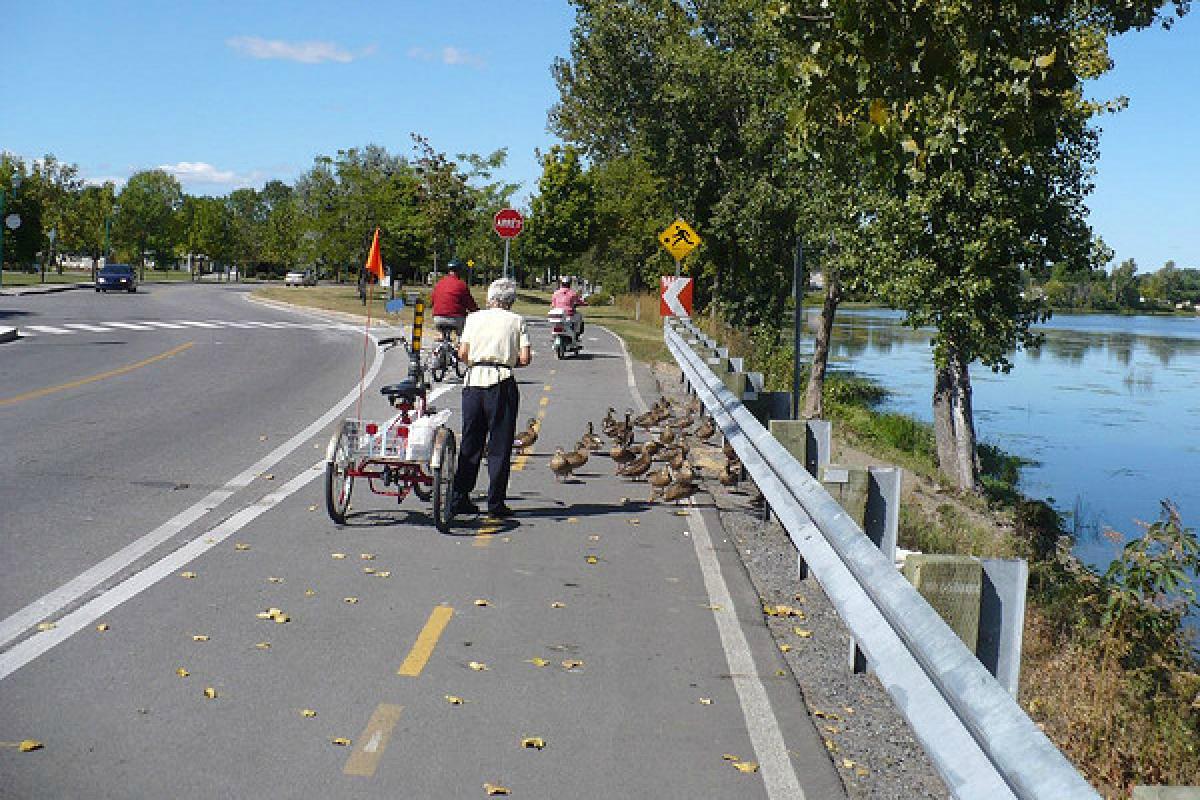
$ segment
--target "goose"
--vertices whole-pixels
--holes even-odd
[[[694,484],[681,484],[672,482],[664,491],[664,500],[668,502],[676,502],[692,496],[698,491],[699,487]]]
[[[617,472],[618,475],[635,479],[645,474],[649,469],[652,463],[652,459],[644,455],[622,466]]]
[[[669,466],[665,466],[647,474],[646,479],[653,487],[661,489],[672,483],[673,477]]]
[[[586,464],[589,458],[589,452],[581,440],[574,451],[566,451],[564,455],[567,462],[570,466],[572,471],[577,470]]]
[[[689,450],[688,446],[685,444],[681,444],[673,453],[668,463],[676,470],[680,469],[686,461]]]
[[[701,424],[692,434],[702,441],[707,441],[716,433],[715,424],[712,417],[705,417]]]
[[[726,464],[718,476],[719,483],[723,486],[730,487],[738,485],[739,479],[738,473],[733,469],[731,464]]]
[[[566,456],[566,454],[562,448],[558,447],[549,462],[549,467],[556,477],[556,481],[561,482],[564,478],[569,477],[573,469]]]
[[[696,478],[696,471],[690,464],[685,461],[683,465],[676,471],[673,482],[677,484],[689,484]]]
[[[737,460],[737,454],[727,438],[723,444],[723,453],[728,460]]]
[[[625,464],[637,458],[637,454],[624,444],[620,444],[612,448],[609,454],[613,461],[620,465]]]
[[[615,428],[618,423],[615,414],[615,409],[609,406],[601,425],[602,429],[608,435],[612,436],[612,429]]]
[[[648,440],[641,446],[640,453],[647,458],[651,458],[662,448],[661,444],[653,440]]]
[[[676,435],[673,429],[668,425],[663,428],[658,437],[658,441],[663,444],[670,444],[675,441]]]
[[[581,443],[590,451],[599,451],[602,447],[602,441],[594,432],[593,424],[590,420],[587,424],[587,430],[581,439]]]
[[[519,449],[524,453],[537,441],[540,424],[536,419],[530,418],[527,429],[517,434],[514,438],[513,445],[514,449]]]

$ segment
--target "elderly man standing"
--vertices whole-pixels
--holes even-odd
[[[487,509],[490,516],[500,518],[511,517],[513,512],[506,503],[507,490],[519,403],[519,391],[513,373],[514,368],[526,366],[531,362],[531,347],[523,318],[510,310],[516,296],[516,283],[504,277],[491,283],[487,294],[488,308],[468,316],[460,338],[459,357],[469,368],[464,384],[462,399],[463,424],[461,445],[455,478],[451,511],[455,514],[479,513],[479,508],[468,499],[477,479],[486,440],[489,478]]]

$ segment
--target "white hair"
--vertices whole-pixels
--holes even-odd
[[[515,301],[517,292],[517,286],[515,281],[509,278],[501,278],[492,282],[489,286],[487,293],[488,304],[497,305],[506,309],[510,308]]]

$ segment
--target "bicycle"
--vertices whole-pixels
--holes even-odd
[[[431,354],[429,368],[431,376],[436,382],[441,382],[451,368],[460,380],[465,376],[468,367],[458,357],[457,347],[451,337],[451,332],[457,332],[457,328],[450,326],[443,326],[439,325],[437,329],[440,337],[435,340]]]

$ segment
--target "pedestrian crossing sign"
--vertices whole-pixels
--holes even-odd
[[[687,222],[681,219],[676,219],[670,226],[659,235],[659,240],[663,247],[677,260],[681,260],[700,244],[701,240],[697,233],[693,230]]]

